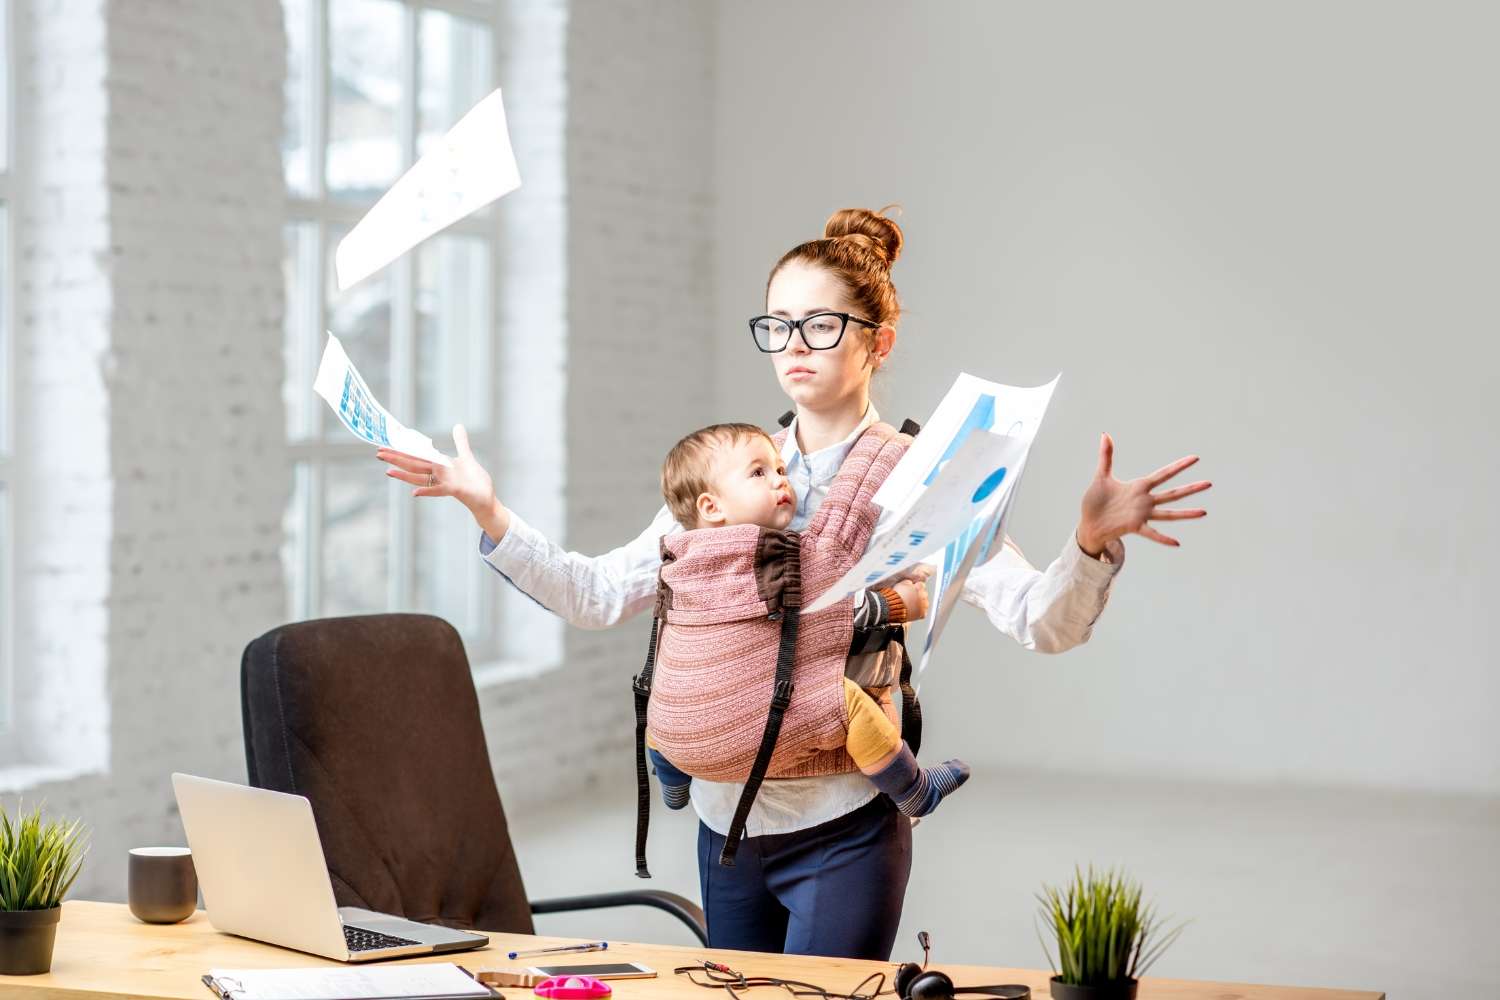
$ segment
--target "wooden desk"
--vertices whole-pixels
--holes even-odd
[[[0,1000],[167,998],[213,1000],[199,978],[211,968],[279,968],[342,964],[216,932],[202,911],[178,925],[148,925],[137,921],[123,904],[71,901],[65,902],[50,974],[24,977],[0,976]],[[618,1000],[734,1000],[723,993],[705,990],[670,972],[674,967],[694,964],[709,956],[745,974],[795,978],[839,991],[850,991],[871,972],[892,971],[891,964],[650,945],[611,940],[610,960],[641,961],[661,973],[657,979],[613,982]],[[1384,1000],[1380,993],[1198,982],[1147,978],[1139,991],[1140,1000]],[[505,959],[505,951],[570,942],[565,939],[492,934],[489,948],[446,956],[430,956],[406,961],[453,961],[472,970],[519,965]],[[990,967],[935,965],[952,975],[958,984],[1027,983],[1038,1000],[1047,997],[1048,972]],[[752,990],[751,1000],[786,1000],[783,990]],[[508,1000],[533,1000],[530,990],[507,989]]]

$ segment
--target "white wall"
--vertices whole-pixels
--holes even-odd
[[[586,0],[572,5],[567,58],[569,95],[568,167],[569,393],[565,442],[569,547],[594,555],[628,542],[647,526],[661,505],[659,473],[662,457],[685,432],[711,420],[712,348],[703,342],[702,318],[712,311],[711,224],[712,7],[692,0]],[[579,769],[612,783],[634,780],[634,719],[630,680],[643,660],[650,621],[644,616],[603,633],[570,629],[565,639],[565,669],[556,676],[548,717],[538,720],[539,743],[552,749],[527,761],[567,760],[563,769],[536,777],[539,784],[554,782]],[[558,719],[568,719],[569,738],[558,739]]]
[[[281,514],[285,499],[281,365],[280,81],[284,65],[279,4],[265,0],[224,9],[74,0],[64,4],[22,3],[18,11],[19,291],[18,357],[18,695],[25,761],[53,777],[40,785],[2,760],[3,780],[55,814],[82,818],[94,849],[76,893],[97,898],[120,898],[127,847],[181,840],[167,776],[173,769],[243,774],[236,669],[245,641],[277,622],[285,605],[279,559]]]
[[[554,512],[529,506],[524,483],[520,500],[500,491],[520,515],[569,548],[593,555],[629,541],[648,524],[661,504],[657,475],[663,455],[685,430],[708,421],[712,353],[683,347],[700,331],[695,318],[710,312],[709,223],[711,74],[712,8],[686,0],[566,4],[566,200],[566,329],[541,324],[512,330],[503,364],[532,365],[555,356],[545,340],[566,335],[566,426],[551,429],[510,408],[500,434],[502,450],[565,459],[565,530],[553,532]],[[634,715],[629,681],[644,655],[649,622],[642,618],[605,632],[570,629],[564,635],[562,668],[536,679],[484,690],[481,696],[500,791],[513,808],[568,796],[601,781],[614,785],[634,781]],[[531,81],[520,75],[507,88],[507,101],[527,102]],[[513,127],[518,144],[553,140]],[[642,58],[647,52],[671,52],[672,58]]]
[[[1065,372],[1010,527],[1033,562],[1045,565],[1068,539],[1102,429],[1116,435],[1118,473],[1134,477],[1187,452],[1201,452],[1210,517],[1182,528],[1179,552],[1137,538],[1091,644],[1057,659],[1042,659],[998,636],[971,610],[956,617],[925,689],[934,750],[1015,767],[1500,793],[1500,694],[1487,619],[1499,599],[1489,507],[1500,483],[1493,452],[1500,309],[1492,290],[1500,251],[1500,136],[1494,128],[1496,8],[1471,4],[1197,4],[773,3],[719,6],[716,166],[717,417],[770,420],[787,405],[742,325],[761,304],[768,266],[839,207],[902,202],[909,249],[893,273],[909,314],[876,401],[887,418],[926,417],[957,370],[1025,385]]]
[[[15,604],[15,741],[32,750],[32,759],[74,770],[99,766],[108,756],[108,733],[101,724],[108,711],[108,581],[95,554],[108,552],[113,538],[109,418],[105,383],[112,296],[107,277],[110,237],[106,208],[105,30],[99,0],[75,0],[53,9],[54,17],[34,17],[29,4],[14,8],[15,162],[13,166],[15,269],[15,521]],[[67,162],[66,171],[48,169]]]
[[[0,758],[0,787],[89,825],[94,847],[74,895],[120,900],[128,847],[183,841],[167,777],[175,769],[243,781],[237,669],[244,644],[286,617],[280,557],[282,513],[290,490],[282,406],[282,89],[284,37],[279,0],[195,7],[156,0],[21,0],[17,49],[21,53],[19,211],[18,589],[27,630],[22,637],[24,744],[50,777]],[[559,229],[542,247],[516,238],[502,293],[502,319],[515,327],[503,364],[567,367],[567,426],[549,427],[508,399],[498,474],[513,477],[529,455],[566,456],[564,509],[518,509],[568,543],[594,552],[634,537],[658,508],[657,468],[671,442],[707,417],[712,354],[683,348],[712,301],[708,257],[712,9],[689,3],[569,4],[560,0],[520,0],[505,7],[512,30],[498,47],[526,185],[507,224]],[[645,643],[639,628],[567,635],[562,668],[535,679],[485,687],[480,700],[498,782],[511,810],[633,775],[633,712],[628,683]],[[649,374],[675,391],[640,394],[629,387]],[[672,59],[640,60],[651,50],[677,52]],[[566,316],[547,313],[547,302],[566,302]],[[546,494],[522,482],[517,496]],[[541,306],[520,303],[527,288]]]
[[[566,226],[567,328],[530,331],[568,338],[566,542],[592,552],[629,539],[656,509],[656,463],[681,432],[714,418],[773,419],[786,405],[741,324],[759,305],[768,264],[839,206],[903,201],[910,252],[895,270],[910,316],[878,401],[888,417],[925,416],[959,367],[1022,384],[1067,372],[1024,488],[1013,531],[1035,561],[1047,561],[1068,536],[1101,428],[1117,434],[1122,472],[1138,473],[1187,449],[1203,452],[1213,514],[1173,553],[1137,540],[1093,643],[1060,659],[1040,659],[993,635],[972,612],[957,617],[926,693],[934,750],[1019,767],[1497,791],[1500,751],[1488,714],[1498,695],[1480,631],[1498,586],[1480,567],[1493,545],[1479,511],[1498,484],[1487,433],[1495,376],[1496,166],[1488,8],[1256,7],[1021,8],[1015,5],[538,3],[515,8],[565,36],[568,80],[536,100],[566,103],[565,183],[548,189]],[[287,483],[250,476],[237,453],[280,462],[280,29],[273,0],[188,17],[176,4],[27,1],[21,11],[19,403],[20,570],[36,631],[25,654],[34,678],[71,677],[109,703],[109,731],[59,711],[54,732],[104,740],[105,772],[26,793],[94,825],[96,850],[78,894],[119,899],[125,846],[179,837],[164,776],[174,767],[242,776],[233,684],[242,643],[280,619],[279,518]],[[642,650],[644,622],[607,633],[569,633],[566,669],[535,685],[489,688],[482,697],[501,789],[513,805],[631,777],[628,680]],[[196,150],[225,106],[240,127],[211,141],[232,162],[151,164],[152,144]],[[184,503],[187,457],[230,492],[216,508]],[[231,379],[226,420],[221,395],[192,387],[190,375]],[[199,252],[232,228],[241,258]]]

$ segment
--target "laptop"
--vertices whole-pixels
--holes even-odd
[[[487,936],[417,922],[365,909],[337,906],[310,803],[305,797],[256,788],[174,772],[171,779],[211,925],[221,931],[345,962],[356,962],[480,948],[488,944]]]

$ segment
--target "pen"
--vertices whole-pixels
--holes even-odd
[[[537,955],[567,952],[589,952],[607,950],[608,946],[607,940],[582,944],[518,951],[510,951],[507,958],[512,959]]]

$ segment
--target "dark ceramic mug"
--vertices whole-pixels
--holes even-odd
[[[140,920],[150,923],[176,923],[190,916],[196,909],[198,894],[197,878],[189,847],[145,847],[132,849],[129,858],[127,898],[130,910]]]

